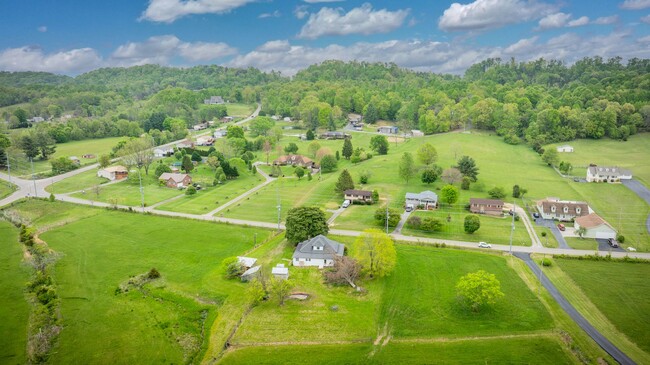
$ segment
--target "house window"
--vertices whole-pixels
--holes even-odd
[[[551,212],[555,213],[556,211],[556,207],[555,206],[551,206]]]
[[[576,213],[579,214],[581,213],[581,208],[579,207],[576,208]]]
[[[565,206],[563,209],[563,210],[565,214],[568,213],[569,209],[568,206]]]

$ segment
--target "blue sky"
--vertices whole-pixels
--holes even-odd
[[[479,0],[454,3],[449,1],[327,0],[85,0],[8,0],[0,2],[0,13],[5,15],[0,23],[0,70],[15,71],[35,70],[74,75],[102,67],[139,65],[150,63],[175,66],[190,66],[200,64],[216,64],[233,67],[256,67],[266,71],[275,70],[291,75],[301,68],[329,59],[393,62],[412,69],[445,73],[462,73],[467,67],[488,57],[514,58],[518,60],[557,59],[570,63],[587,56],[650,58],[650,0]]]

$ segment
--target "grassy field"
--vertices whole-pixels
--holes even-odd
[[[472,234],[468,234],[464,232],[464,217],[472,213],[465,210],[463,206],[457,206],[449,207],[443,206],[439,209],[431,211],[416,211],[412,215],[421,217],[423,219],[426,217],[434,217],[440,219],[443,223],[443,227],[441,231],[437,232],[429,232],[405,227],[401,233],[409,235],[444,239],[468,241],[482,241],[497,244],[509,244],[512,221],[512,216],[500,217],[480,216],[481,228]],[[513,245],[526,246],[531,246],[531,239],[522,221],[515,221],[515,230],[513,234]],[[451,222],[447,222],[447,216],[451,216]]]
[[[133,206],[137,207],[141,205],[141,198],[139,182],[136,176],[134,178],[105,186],[101,186],[99,190],[99,195],[97,195],[94,189],[87,190],[70,195],[74,197],[113,204]],[[143,175],[143,184],[145,201],[145,205],[148,206],[171,198],[183,194],[183,191],[165,186],[160,186],[156,177],[150,172],[149,176]]]
[[[84,159],[81,155],[88,154],[93,154],[97,157],[103,154],[108,154],[119,141],[127,139],[126,137],[111,137],[109,138],[84,140],[68,142],[56,145],[56,150],[54,154],[50,159],[61,157],[77,156],[80,160],[82,165],[91,164],[97,162],[97,158],[91,159]],[[12,173],[18,176],[31,176],[31,168],[28,160],[20,153],[15,153],[10,156]],[[47,173],[52,169],[49,160],[44,160],[34,159],[34,170],[36,174]]]
[[[1,180],[0,183],[0,199],[1,199],[11,194],[15,191],[15,186],[11,184],[10,185],[7,181]]]
[[[26,363],[26,354],[27,324],[29,313],[29,306],[24,296],[25,283],[29,278],[28,269],[22,265],[23,252],[18,239],[18,230],[8,222],[0,220],[0,286],[2,290],[0,296],[0,362],[7,364],[21,364]]]
[[[263,178],[259,175],[253,175],[248,172],[243,172],[237,179],[229,181],[222,185],[218,185],[213,187],[211,183],[202,185],[204,188],[193,195],[174,200],[157,207],[156,209],[195,214],[204,214],[209,212],[228,202],[228,201],[249,190],[262,182]]]
[[[93,169],[62,180],[46,187],[46,191],[56,194],[68,193],[84,189],[89,191],[91,187],[109,182],[108,179],[97,176],[97,170]]]
[[[650,302],[648,295],[650,288],[647,278],[650,273],[650,264],[642,263],[637,264],[620,262],[587,261],[563,259],[554,259],[556,265],[546,272],[556,285],[575,307],[602,333],[623,351],[638,363],[650,363]]]
[[[380,319],[381,323],[387,325],[392,336],[398,338],[462,337],[469,336],[492,336],[550,329],[553,325],[548,312],[526,285],[508,265],[506,258],[487,254],[445,249],[437,249],[408,246],[398,246],[398,264],[394,273],[386,279]],[[456,300],[455,285],[461,276],[480,269],[495,274],[501,283],[501,288],[506,297],[494,306],[477,313],[472,312],[459,305]]]
[[[556,338],[548,336],[540,336],[529,338],[489,339],[480,339],[426,343],[389,343],[383,347],[365,344],[281,346],[273,347],[269,346],[247,347],[228,352],[220,364],[303,364],[307,363],[330,364],[437,364],[470,364],[503,363],[519,364],[530,363],[532,359],[541,364],[576,364],[575,359],[565,351]]]
[[[260,241],[268,237],[269,232],[259,229],[222,225],[204,222],[141,215],[86,208],[89,218],[80,218],[74,222],[47,232],[41,236],[51,248],[63,255],[56,265],[55,279],[58,285],[65,328],[51,359],[52,363],[112,363],[123,361],[136,363],[144,361],[154,363],[166,362],[175,363],[188,361],[200,351],[206,340],[201,334],[207,330],[220,304],[230,295],[240,292],[242,283],[224,280],[220,263],[224,258],[242,253],[253,245],[253,237],[257,234]],[[131,276],[147,272],[153,266],[162,273],[162,281],[143,290],[117,295],[114,290]]]
[[[567,143],[575,148],[573,153],[560,153],[560,160],[570,162],[574,167],[573,175],[584,177],[586,174],[586,167],[591,163],[606,166],[617,166],[629,169],[631,170],[635,178],[643,182],[646,186],[650,186],[650,166],[647,162],[648,156],[650,156],[650,144],[648,141],[650,137],[650,133],[642,133],[628,137],[628,141],[623,142],[606,138],[600,140],[586,139],[577,140]],[[544,147],[547,148],[554,148],[561,144],[553,144]]]
[[[239,103],[229,103],[225,105],[229,116],[242,117],[246,117],[250,115],[255,110],[257,106],[253,104],[251,105]]]

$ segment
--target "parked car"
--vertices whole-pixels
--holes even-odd
[[[532,214],[533,218],[537,219],[540,218],[540,214],[537,212],[535,212]]]
[[[612,247],[614,248],[618,248],[619,246],[618,242],[613,238],[609,238],[608,240],[608,244]]]
[[[560,223],[557,226],[560,231],[565,231],[565,229],[566,229],[564,224]]]
[[[407,204],[405,208],[406,213],[407,212],[410,212],[414,210],[414,205],[412,204]]]
[[[350,206],[351,202],[350,200],[344,200],[344,201],[341,207],[344,208],[346,208]]]
[[[483,242],[479,242],[478,247],[483,248],[491,248],[491,245],[489,243]]]
[[[574,177],[573,180],[575,182],[580,182],[580,179],[578,177]]]

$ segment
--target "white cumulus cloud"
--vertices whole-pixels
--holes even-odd
[[[568,14],[560,12],[558,13],[550,14],[543,18],[539,22],[539,29],[546,29],[557,28],[566,26],[571,18],[571,14]]]
[[[188,15],[197,14],[209,14],[207,13],[217,14],[226,13],[256,0],[150,0],[148,6],[141,16],[139,20],[147,20],[157,22],[171,23],[180,18]]]
[[[408,9],[393,11],[383,9],[374,11],[369,3],[365,3],[361,7],[355,8],[346,13],[340,8],[330,8],[324,7],[317,13],[310,15],[309,19],[300,32],[298,38],[313,39],[325,36],[338,35],[387,33],[400,27],[409,13]]]
[[[558,6],[541,2],[534,0],[522,1],[524,0],[475,0],[474,2],[467,4],[452,3],[449,8],[445,10],[438,23],[439,28],[446,31],[482,30],[496,28],[509,24],[523,22],[544,17],[557,11]]]
[[[638,10],[648,8],[650,8],[650,0],[625,0],[624,2],[620,4],[620,8],[628,10]]]
[[[581,26],[589,24],[590,19],[586,16],[582,16],[582,17],[569,21],[567,24],[568,27],[574,27]]]
[[[611,15],[613,16],[601,17],[597,18],[593,23],[595,24],[604,25],[612,24],[618,22],[619,18],[618,15]]]
[[[41,48],[26,46],[18,48],[11,48],[0,51],[0,70],[13,71],[40,71],[58,73],[68,73],[75,74],[101,67],[102,63],[102,59],[94,49],[90,48],[83,48],[46,54]]]
[[[273,11],[275,12],[269,13],[263,13],[258,16],[258,18],[262,19],[266,18],[270,18],[272,17],[277,18],[281,16],[281,12],[277,10]]]
[[[224,43],[190,42],[183,42],[174,35],[152,36],[144,42],[131,42],[120,46],[112,53],[109,63],[116,65],[125,66],[149,64],[152,63],[165,65],[169,63],[171,58],[178,56],[192,62],[212,60],[237,53],[236,49],[233,48]]]

